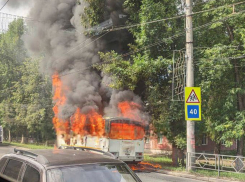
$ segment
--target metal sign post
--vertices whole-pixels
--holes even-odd
[[[189,87],[193,87],[194,85],[194,75],[193,56],[193,36],[192,17],[192,7],[193,1],[191,0],[186,0],[186,86]],[[190,120],[187,120],[187,153],[195,153],[195,122]],[[188,163],[191,164],[191,157],[192,156],[188,157]],[[192,167],[190,166],[189,165],[187,169],[188,171],[192,170]]]

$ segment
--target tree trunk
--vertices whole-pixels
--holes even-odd
[[[9,135],[8,141],[10,144],[12,140],[11,135],[11,130],[9,128],[9,133],[8,131]]]
[[[179,160],[179,164],[181,164],[182,168],[185,164],[184,163],[185,156],[184,158],[184,151],[180,149],[179,150],[178,154],[180,154],[178,156]]]
[[[236,84],[237,89],[240,85],[240,77],[238,67],[237,60],[234,60],[235,79],[236,83]],[[237,147],[237,155],[241,155],[243,154],[244,138],[244,134],[240,139],[237,144],[238,144]],[[238,111],[243,111],[244,109],[243,99],[241,94],[239,93],[237,93],[238,107]],[[229,35],[231,43],[234,41],[234,32],[233,27],[229,26],[226,22],[226,25]]]
[[[239,141],[238,139],[237,151],[237,155],[238,155],[242,156],[243,154],[244,138],[244,137],[243,135],[240,139]],[[234,64],[235,70],[236,86],[239,87],[240,83],[240,79],[238,67],[237,68],[238,64],[237,66],[237,61],[235,60]],[[237,93],[238,105],[238,109],[239,111],[243,111],[244,110],[243,99],[241,94],[239,93]]]
[[[172,144],[172,165],[177,167],[181,165],[182,166],[184,166],[184,157],[185,159],[184,155],[184,151],[178,148],[177,147],[175,144]]]
[[[22,142],[22,144],[26,144],[28,140],[29,139],[22,134],[21,144]]]
[[[172,144],[172,165],[175,166],[179,166],[178,159],[178,150],[176,145],[174,144]]]
[[[240,139],[240,140],[237,141],[237,155],[242,156],[243,156],[244,140],[244,136],[243,135]]]
[[[215,143],[214,153],[216,154],[220,154],[221,152],[221,143],[217,143],[219,144]]]

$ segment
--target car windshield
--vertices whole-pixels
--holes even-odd
[[[47,171],[47,181],[50,182],[99,182],[97,181],[104,182],[136,182],[135,178],[134,178],[130,172],[126,167],[125,164],[88,164],[90,165],[85,165],[70,167],[63,167],[59,168],[51,169]]]

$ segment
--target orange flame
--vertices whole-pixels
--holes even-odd
[[[67,99],[65,93],[69,89],[64,86],[58,74],[53,74],[53,86],[55,90],[53,98],[54,102],[55,100],[55,105],[53,109],[55,115],[53,121],[54,126],[57,133],[62,135],[68,145],[70,137],[70,131],[73,131],[76,135],[78,134],[82,136],[88,135],[97,136],[101,137],[105,135],[105,121],[101,115],[92,108],[87,114],[82,113],[80,108],[77,108],[75,113],[68,119],[62,119],[58,117],[59,112],[59,108],[65,104]],[[142,127],[131,124],[119,123],[111,123],[111,129],[109,134],[111,138],[118,139],[142,139],[144,136],[144,128]],[[140,110],[141,106],[133,102],[124,101],[118,104],[118,109],[120,112],[119,116],[122,117],[131,119],[135,121],[142,121],[140,115]]]
[[[81,136],[88,135],[97,136],[101,136],[104,134],[104,130],[105,122],[101,115],[98,114],[95,110],[91,110],[88,114],[81,114],[79,109],[78,107],[74,115],[71,119],[72,127],[71,125],[72,132],[73,130],[75,134],[80,134]]]
[[[141,120],[139,109],[142,107],[138,104],[133,102],[125,101],[124,102],[120,102],[118,105],[118,107],[121,113],[120,116],[134,120],[138,121],[142,121]]]
[[[134,124],[116,123],[112,123],[111,126],[110,134],[110,138],[119,139],[134,140],[141,139],[144,137],[145,133],[144,129],[142,126],[132,125]],[[141,106],[139,104],[132,102],[127,101],[123,101],[118,104],[118,108],[120,112],[119,116],[122,117],[131,119],[135,121],[139,121],[142,122],[140,111]]]
[[[142,139],[144,137],[145,133],[144,134],[144,129],[143,127],[130,124],[120,123],[111,123],[111,126],[109,136],[112,139],[118,139],[133,140]]]
[[[162,168],[161,165],[157,164],[153,164],[146,162],[140,162],[141,165],[147,165],[152,167],[155,168],[161,169]]]
[[[59,107],[65,104],[66,100],[66,98],[63,92],[63,87],[62,83],[58,74],[55,74],[53,77],[53,84],[55,91],[53,98],[53,99],[56,103],[53,109],[55,115],[53,119],[53,123],[57,133],[61,134],[62,133],[69,133],[69,121],[63,120],[59,118],[58,117]]]
[[[77,108],[76,111],[70,119],[64,120],[58,117],[59,109],[59,107],[65,104],[66,100],[65,91],[69,90],[63,85],[63,84],[58,74],[54,74],[53,77],[53,86],[55,90],[54,94],[53,99],[56,103],[53,109],[55,115],[53,119],[53,123],[57,133],[59,134],[63,134],[66,141],[68,141],[70,136],[69,135],[70,130],[74,132],[75,134],[79,134],[82,136],[86,135],[101,136],[104,134],[104,128],[105,124],[104,120],[101,115],[99,115],[95,110],[91,110],[87,115],[81,113],[80,108]]]
[[[157,164],[153,164],[146,162],[141,162],[137,164],[128,164],[131,169],[135,171],[139,171],[154,170],[160,169],[162,168],[161,165]]]

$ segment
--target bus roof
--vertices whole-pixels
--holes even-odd
[[[144,127],[145,126],[146,126],[145,122],[143,121],[139,121],[128,118],[120,117],[105,117],[104,119],[107,121],[111,121],[117,123],[121,123],[121,121],[123,121],[130,124],[133,124]]]
[[[108,120],[119,120],[130,121],[134,121],[141,122],[133,119],[122,117],[106,117],[103,119]]]

